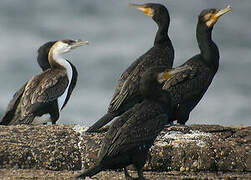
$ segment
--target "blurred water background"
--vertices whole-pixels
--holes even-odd
[[[41,71],[36,62],[37,48],[47,41],[70,38],[88,40],[90,45],[78,49],[65,56],[77,67],[79,74],[77,86],[71,97],[70,101],[62,112],[58,124],[72,124],[91,125],[106,112],[110,100],[113,94],[115,85],[121,73],[138,57],[152,47],[157,27],[155,23],[141,12],[126,5],[130,2],[137,3],[143,3],[151,1],[102,0],[0,0],[0,52],[1,56],[0,77],[0,114],[2,114],[15,91],[21,87],[25,81]],[[230,4],[234,10],[220,19],[214,28],[213,37],[221,52],[220,66],[218,72],[209,89],[201,101],[191,114],[188,124],[198,123],[230,125],[251,125],[251,21],[250,0],[209,0],[175,0],[161,1],[153,1],[164,4],[168,7],[171,18],[171,22],[169,34],[175,49],[175,66],[179,65],[192,56],[198,53],[198,49],[195,36],[195,30],[197,22],[197,15],[205,8],[222,8]]]

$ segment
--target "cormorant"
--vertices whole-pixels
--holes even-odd
[[[3,125],[28,124],[32,124],[52,122],[54,125],[59,117],[59,111],[63,109],[67,102],[76,84],[77,76],[77,72],[75,67],[67,60],[62,57],[62,54],[66,53],[73,49],[88,43],[80,40],[59,40],[61,41],[49,42],[39,48],[38,53],[38,62],[40,66],[45,72],[35,76],[31,79],[16,93],[11,101],[8,106],[7,111],[1,120],[0,124]]]
[[[9,103],[7,109],[5,113],[1,118],[0,123],[0,125],[8,125],[9,123],[13,118],[17,118],[18,114],[16,114],[16,117],[14,117],[16,109],[20,101],[20,99],[23,94],[26,84],[27,86],[27,81],[13,96],[12,100]],[[55,42],[56,44],[56,41],[50,41],[39,47],[38,51],[37,61],[40,67],[43,71],[45,71],[50,68],[50,65],[48,61],[48,54],[50,49]]]
[[[201,99],[207,90],[213,79],[218,69],[219,63],[219,51],[217,45],[213,41],[211,37],[212,32],[214,25],[221,16],[231,10],[230,5],[226,8],[221,10],[213,9],[206,9],[201,12],[199,16],[198,21],[196,33],[198,44],[201,53],[194,56],[188,60],[182,65],[178,67],[180,68],[188,65],[192,69],[178,73],[171,78],[166,81],[163,88],[170,96],[172,101],[173,109],[172,115],[171,115],[169,120],[172,121],[176,120],[180,124],[185,124],[189,117],[190,113],[193,109],[198,103]],[[164,76],[166,67],[160,68],[153,68],[148,71],[149,74],[158,73],[164,79],[166,78]]]
[[[124,113],[112,123],[103,141],[103,143],[99,152],[97,164],[93,167],[83,172],[78,178],[84,178],[88,176],[90,177],[104,170],[112,169],[115,170],[124,168],[126,179],[132,179],[127,170],[126,167],[132,164],[137,170],[139,179],[144,179],[142,169],[146,161],[148,152],[154,141],[159,133],[169,121],[168,119],[171,106],[171,101],[168,94],[162,90],[163,83],[169,78],[170,78],[177,73],[191,68],[188,66],[182,66],[184,67],[169,70],[163,74],[153,75],[154,79],[152,82],[152,74],[148,73],[146,78],[141,79],[139,87],[142,95],[145,98],[142,102],[135,105]],[[158,81],[154,82],[156,78]]]
[[[141,5],[129,4],[130,6],[138,9],[142,11],[149,16],[155,21],[158,26],[158,31],[157,31],[153,47],[131,64],[123,73],[118,81],[116,88],[108,109],[107,113],[86,131],[89,132],[93,132],[97,130],[109,122],[115,117],[120,115],[136,104],[143,101],[143,98],[139,90],[139,83],[143,72],[152,67],[161,66],[166,66],[170,68],[172,67],[174,58],[174,50],[170,39],[168,35],[168,31],[170,22],[170,18],[169,13],[166,7],[160,4],[148,3]]]

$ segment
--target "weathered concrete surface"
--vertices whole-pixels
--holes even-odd
[[[150,169],[161,171],[175,170],[186,171],[229,171],[236,172],[251,171],[251,127],[241,127],[237,128],[208,125],[191,125],[193,126],[171,127],[162,132],[155,143],[155,146],[151,149],[150,158],[148,165]]]
[[[16,168],[27,169],[31,168],[36,169],[63,170],[76,170],[81,169],[80,153],[78,145],[79,139],[77,133],[73,130],[71,126],[55,125],[57,126],[35,126],[19,125],[17,126],[0,126],[0,168]]]
[[[172,170],[181,171],[229,171],[236,172],[251,171],[251,127],[227,127],[211,125],[193,125],[189,126],[175,126],[164,129],[158,137],[150,151],[149,160],[145,166],[145,170],[164,171],[168,171]],[[100,139],[105,135],[101,133],[99,134],[83,135],[83,143],[80,145],[83,147],[82,154],[84,167],[88,168],[93,166],[101,143]]]
[[[231,179],[236,180],[241,180],[250,179],[250,174],[242,172],[242,173],[238,172],[232,173],[234,172],[224,172],[226,173],[219,172],[215,173],[209,172],[180,172],[173,171],[169,172],[144,172],[144,176],[149,180],[178,180],[182,179],[191,180],[205,179],[216,180],[227,180]],[[39,170],[35,170],[27,169],[29,170],[17,169],[19,170],[13,169],[0,169],[0,179],[3,180],[19,179],[46,180],[67,180],[74,179],[74,177],[78,175],[80,171],[61,171]],[[107,171],[103,171],[96,175],[91,178],[86,178],[86,180],[120,180],[124,180],[124,172]],[[134,171],[128,171],[133,177],[137,177],[137,173]]]
[[[149,179],[162,179],[160,175],[164,172],[169,173],[168,171],[175,171],[192,177],[194,172],[196,174],[200,173],[211,172],[211,176],[221,177],[213,172],[228,172],[229,176],[241,176],[247,179],[251,177],[251,127],[227,127],[212,125],[192,125],[190,126],[175,126],[165,128],[160,134],[150,152],[149,159],[145,166],[145,170],[156,171],[162,171],[159,174],[152,176],[153,172],[149,172]],[[103,138],[105,134],[106,129],[99,133],[88,134],[84,132],[85,128],[80,126],[68,125],[51,125],[45,126],[41,125],[37,126],[17,125],[19,126],[0,126],[0,168],[10,169],[11,170],[0,170],[0,174],[7,174],[13,172],[20,172],[32,177],[36,175],[35,169],[41,169],[61,171],[68,170],[69,172],[49,172],[43,170],[39,171],[42,177],[46,176],[45,174],[58,176],[62,176],[66,173],[68,177],[72,177],[75,173],[70,170],[78,170],[82,168],[88,168],[94,165],[95,160]],[[113,172],[105,172],[97,177],[103,176],[106,179],[110,179],[109,174]],[[34,169],[28,172],[21,170],[12,170],[9,168],[20,169]],[[183,177],[180,175],[174,175],[178,177]],[[174,177],[173,173],[169,175]],[[225,173],[221,176],[227,175]]]

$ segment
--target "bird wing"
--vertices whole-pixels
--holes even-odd
[[[153,47],[146,52],[146,53],[141,56],[133,63],[129,67],[121,76],[121,77],[115,90],[115,92],[110,103],[109,109],[113,111],[115,111],[119,109],[122,104],[128,100],[128,98],[132,99],[136,98],[140,95],[139,90],[139,82],[141,77],[141,73],[148,69],[149,68],[158,66],[162,66],[167,65],[165,66],[171,67],[173,58],[173,54],[171,53],[170,49]]]
[[[139,83],[142,73],[149,68],[154,67],[167,65],[170,68],[172,64],[173,54],[168,53],[166,52],[170,52],[170,49],[161,48],[153,47],[135,61],[122,75],[116,88],[109,107],[110,110],[115,111],[119,109],[121,105],[129,99],[134,99],[140,96],[139,87]]]
[[[168,91],[173,99],[175,99],[175,102],[179,102],[187,98],[190,98],[207,89],[211,82],[213,77],[213,73],[211,71],[209,67],[205,66],[205,64],[199,62],[193,63],[186,63],[192,67],[192,69],[181,72],[176,74],[164,83],[162,89]]]
[[[27,81],[13,96],[12,100],[9,103],[6,111],[3,116],[2,116],[0,121],[0,125],[8,125],[11,120],[13,117],[15,113],[15,111],[19,103],[24,91],[26,84],[27,86]]]
[[[135,77],[136,72],[134,71],[138,68],[136,68],[140,62],[141,62],[143,58],[141,57],[135,61],[123,72],[118,81],[117,85],[115,89],[115,91],[110,104],[110,109],[113,109],[111,110],[116,111],[120,106],[128,95],[128,84],[130,84],[132,77]]]
[[[147,122],[147,126],[142,126],[142,128],[136,129],[130,124],[131,125],[124,125],[118,132],[112,142],[113,143],[110,147],[108,155],[111,156],[117,155],[119,153],[127,152],[128,150],[138,148],[150,148],[155,139],[160,131],[162,130],[164,126],[160,125],[163,123],[164,125],[165,119],[167,119],[168,118],[166,114],[161,114],[157,116],[152,118],[151,117],[151,121]],[[131,119],[128,120],[131,121]]]
[[[136,66],[137,68],[137,66],[142,60],[142,58],[139,58],[131,64],[122,74],[120,79],[123,81],[125,81],[134,70]]]
[[[111,125],[107,133],[106,134],[105,138],[103,140],[102,146],[100,151],[99,152],[99,159],[102,160],[105,155],[106,155],[111,144],[111,143],[116,135],[118,130],[120,129],[129,118],[134,116],[133,109],[133,108],[123,113],[123,115],[116,119]]]
[[[38,109],[45,104],[55,100],[63,94],[67,87],[69,82],[66,71],[54,70],[49,70],[44,72],[32,78],[27,84],[25,88],[25,91],[22,98],[22,106],[21,106],[24,117],[25,116],[36,111]]]
[[[135,68],[133,72],[131,72],[131,73],[124,82],[120,84],[120,89],[116,91],[120,91],[118,92],[116,92],[113,97],[110,104],[110,108],[114,111],[118,110],[118,109],[125,100],[125,99],[129,97],[137,92],[138,88],[140,68]]]
[[[136,105],[117,119],[112,125],[110,129],[107,133],[104,144],[107,143],[105,148],[102,148],[101,151],[103,156],[115,156],[119,153],[127,152],[128,150],[145,146],[151,145],[157,136],[164,126],[165,123],[168,118],[166,114],[164,114],[162,109],[155,103],[146,103],[145,102]]]

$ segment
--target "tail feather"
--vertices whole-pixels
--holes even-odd
[[[1,117],[0,121],[0,125],[8,125],[11,120],[12,115],[13,117],[12,113],[8,112],[7,113],[2,116],[4,117]]]
[[[17,119],[17,116],[20,116],[20,108],[18,108],[18,106],[20,102],[22,96],[25,88],[27,84],[26,82],[14,95],[12,99],[9,103],[6,111],[2,117],[1,117],[0,121],[0,125],[8,125],[14,120],[12,119]]]
[[[108,113],[110,112],[107,113],[94,124],[85,132],[93,132],[97,131],[97,130],[105,125],[111,121],[116,115],[112,113]]]
[[[89,169],[84,171],[83,173],[76,177],[77,178],[81,178],[90,177],[98,173],[103,170],[102,167],[103,166],[97,165]]]

